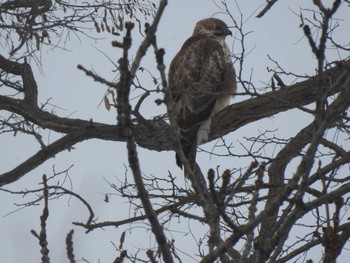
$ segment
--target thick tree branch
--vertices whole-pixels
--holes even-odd
[[[17,62],[12,61],[7,59],[1,55],[0,56],[0,69],[1,69],[6,72],[9,73],[16,75],[21,75],[21,73],[23,70],[23,64],[21,64]]]
[[[1,4],[0,5],[0,9],[8,10],[12,9],[23,8],[33,8],[33,7],[49,5],[51,1],[47,0],[14,0],[12,1],[7,1]]]
[[[299,106],[300,107],[316,101],[315,92],[317,85],[317,78],[315,77],[300,83],[241,102],[231,105],[216,115],[212,127],[210,140],[216,139],[250,123]],[[111,125],[78,119],[64,118],[56,116],[22,100],[10,98],[5,96],[0,96],[0,110],[4,110],[15,113],[44,129],[49,129],[60,133],[69,134],[74,137],[78,134],[84,134],[85,137],[73,140],[69,145],[72,146],[76,143],[84,140],[92,138],[115,141],[125,141],[125,137],[118,133],[118,125]],[[173,150],[175,141],[172,137],[169,125],[162,118],[158,118],[142,123],[135,123],[134,128],[136,142],[141,146],[148,149],[158,151]],[[36,165],[26,166],[26,169],[21,165],[13,170],[0,176],[0,180],[3,185],[15,181],[8,178],[10,172],[17,179],[38,166],[46,160],[38,160],[35,162],[30,158],[25,162],[31,164],[37,163]],[[21,74],[23,65],[15,62],[2,61],[0,56],[0,67],[9,71],[14,74]],[[331,83],[336,83],[336,81],[343,72],[341,68],[336,67],[324,72],[324,77]],[[344,82],[344,78],[335,85],[330,85],[328,92],[329,96],[339,92],[340,88]],[[343,68],[349,67],[349,62],[345,62]],[[61,151],[56,151],[53,155],[58,153]],[[15,176],[13,171],[16,171]]]
[[[300,154],[301,150],[311,141],[313,133],[315,129],[315,125],[311,123],[303,129],[286,144],[277,155],[272,162],[268,170],[269,184],[273,186],[269,189],[268,196],[268,200],[266,201],[265,208],[269,208],[274,203],[274,199],[279,193],[282,188],[283,190],[285,179],[285,170],[290,161]],[[277,222],[279,213],[279,209],[275,209],[269,216],[268,219],[262,222],[260,227],[259,236],[256,242],[256,250],[260,250],[263,251],[268,250],[270,245],[266,240],[270,240],[274,234],[280,227],[280,225],[283,221],[279,219],[279,225]],[[284,209],[284,211],[280,217],[283,218],[291,212],[288,209]]]
[[[318,146],[326,129],[330,127],[337,119],[344,112],[349,108],[350,102],[350,80],[349,69],[347,69],[339,78],[343,79],[343,84],[339,85],[340,93],[338,96],[326,111],[325,118],[319,127],[315,126],[312,139],[308,148],[299,165],[296,173],[288,184],[292,188],[286,187],[284,197],[289,198],[291,188],[298,189],[298,190],[294,197],[295,202],[302,203],[306,187],[308,184],[310,173],[314,160],[314,156]],[[264,246],[264,257],[269,256],[271,252],[282,239],[288,237],[284,235],[293,227],[296,220],[301,219],[301,215],[307,212],[306,206],[298,204],[294,209],[292,213],[289,214],[282,224],[280,224],[277,231],[272,230],[272,233],[275,233],[274,238],[271,242]],[[269,206],[275,206],[275,201],[271,201]],[[316,201],[323,198],[319,197]],[[301,180],[300,185],[297,184]],[[278,208],[273,210],[275,211],[279,209]],[[333,194],[337,192],[334,190]],[[315,208],[314,206],[309,209]],[[265,210],[268,210],[267,206]],[[301,214],[294,214],[299,213]]]
[[[228,249],[229,245],[233,245],[238,238],[238,234],[242,235],[247,233],[253,229],[281,206],[286,199],[290,197],[294,190],[298,190],[294,197],[297,200],[301,202],[305,192],[304,186],[305,187],[313,164],[316,151],[320,141],[325,131],[350,105],[350,80],[349,69],[345,69],[339,77],[339,81],[341,80],[343,84],[336,85],[341,92],[327,110],[324,119],[319,127],[315,131],[309,146],[300,163],[293,177],[289,180],[288,184],[284,187],[274,199],[272,203],[267,207],[254,219],[250,221],[245,225],[241,226],[238,230],[212,252],[207,255],[201,262],[213,262],[217,257]],[[332,192],[305,204],[308,209],[312,209],[325,203],[325,201],[342,195],[348,193],[350,184],[346,184]],[[276,243],[268,244],[267,249],[258,257],[263,261],[267,260]],[[300,217],[295,217],[291,214],[283,227],[292,227],[293,220]],[[275,237],[274,242],[278,242],[279,237]],[[299,213],[304,213],[306,210],[301,209]],[[299,211],[298,208],[295,213]]]
[[[118,125],[112,125],[78,119],[59,117],[51,113],[24,103],[23,100],[15,99],[0,95],[0,110],[4,110],[18,114],[28,121],[33,123],[44,129],[49,129],[59,133],[70,133],[79,132],[83,130],[88,130],[94,133],[97,139],[117,141],[125,141],[125,137],[117,132],[118,130]],[[135,123],[135,136],[138,144],[143,147],[152,150],[161,151],[173,149],[173,139],[167,134],[168,124],[163,120],[159,118],[153,120],[149,120],[145,123]]]
[[[275,115],[275,114],[307,105],[316,101],[316,97],[318,86],[318,78],[315,76],[305,81],[283,88],[279,90],[266,93],[255,98],[250,99],[231,105],[216,115],[211,127],[210,140],[212,140],[229,133],[245,125],[258,120]],[[335,67],[323,72],[323,77],[328,96],[336,94],[344,82],[344,78],[336,85],[332,85],[337,82],[337,80],[343,71],[343,69],[350,66],[350,62],[348,60],[341,68]]]
[[[30,65],[26,62],[23,63],[23,64],[16,62],[11,61],[7,59],[0,55],[0,69],[1,69],[6,72],[9,73],[16,75],[20,75],[22,78],[24,94],[24,100],[26,103],[31,105],[35,107],[37,106],[37,98],[38,94],[37,85]]]
[[[45,148],[39,151],[31,157],[22,163],[12,170],[1,175],[0,176],[0,187],[5,185],[16,181],[26,174],[57,154],[65,150],[69,149],[75,144],[89,138],[88,133],[80,132],[82,133],[76,133],[67,135],[49,145]]]
[[[314,77],[310,79],[279,90],[275,92],[270,92],[255,98],[250,99],[231,105],[216,115],[211,128],[211,133],[210,140],[216,139],[250,123],[273,115],[278,113],[306,105],[316,101],[315,92],[317,85],[317,78]],[[120,141],[126,141],[121,136],[115,133],[117,126],[78,119],[63,118],[42,110],[27,105],[16,99],[0,96],[0,110],[4,110],[15,113],[22,116],[29,121],[43,128],[49,129],[61,133],[67,133],[79,131],[88,127],[93,127],[102,131],[97,138],[102,139]],[[167,133],[168,125],[163,119],[159,119],[150,120],[146,123],[139,123],[134,125],[136,142],[141,146],[152,150],[161,151],[173,149],[173,139]],[[333,84],[343,71],[336,67],[324,72],[325,78]],[[332,95],[338,92],[341,84],[336,86],[328,90],[328,96]],[[347,61],[345,65],[350,65]]]
[[[23,70],[21,74],[23,83],[24,93],[24,102],[34,107],[38,107],[37,106],[38,88],[30,65],[25,62],[23,65]]]

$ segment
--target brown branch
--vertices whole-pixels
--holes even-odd
[[[77,222],[73,222],[73,224],[79,226],[83,227],[88,230],[85,232],[89,232],[95,229],[107,227],[111,226],[113,227],[117,227],[139,221],[142,221],[147,219],[147,215],[141,215],[139,216],[129,217],[129,218],[117,221],[108,221],[96,223],[91,223],[90,219],[89,221],[86,223]],[[180,201],[166,206],[164,206],[158,209],[154,210],[157,215],[167,211],[172,211],[172,209],[182,206],[185,202],[186,201]]]
[[[63,194],[75,197],[76,198],[81,202],[83,203],[83,204],[87,209],[89,213],[89,215],[86,223],[84,224],[86,225],[90,225],[93,220],[95,215],[91,206],[83,197],[76,193],[61,186],[51,186],[47,187],[50,189],[61,190],[62,192],[56,194],[60,195]]]
[[[336,120],[338,116],[348,108],[350,104],[350,78],[348,72],[344,72],[344,85],[341,85],[341,91],[339,95],[329,107],[325,113],[325,118],[319,127],[315,129],[309,146],[299,165],[295,174],[288,184],[284,191],[286,192],[281,194],[274,199],[278,199],[284,195],[285,199],[289,197],[291,193],[291,188],[298,189],[298,190],[294,197],[294,199],[297,203],[292,213],[288,215],[284,222],[278,227],[278,231],[275,232],[273,241],[268,245],[264,245],[264,255],[268,256],[278,242],[283,238],[287,238],[286,234],[293,226],[296,220],[308,211],[315,208],[315,206],[308,206],[308,204],[303,204],[303,199],[310,175],[310,173],[314,160],[314,156],[318,146],[325,131]],[[344,190],[340,188],[332,192],[335,197],[342,196],[338,193]],[[324,196],[315,200],[315,202],[309,202],[315,205],[320,204],[319,201],[324,198]],[[270,203],[271,207],[277,205],[275,200]],[[297,182],[301,179],[300,186]],[[324,202],[320,203],[324,205]],[[274,209],[275,212],[278,209]]]
[[[35,230],[31,230],[32,234],[39,239],[39,243],[41,247],[40,253],[42,254],[41,261],[43,263],[48,263],[50,262],[48,245],[46,229],[46,222],[48,218],[49,214],[48,203],[49,194],[46,175],[44,173],[43,177],[43,181],[44,187],[43,186],[44,206],[43,211],[41,216],[40,217],[40,225],[41,229],[40,230],[40,234],[38,235]]]
[[[9,60],[4,57],[1,54],[0,56],[0,68],[6,72],[9,73],[16,75],[21,75],[21,73],[23,70],[23,64]]]
[[[340,76],[343,82],[338,88],[342,91],[327,110],[324,119],[320,125],[315,131],[312,139],[308,148],[300,162],[293,177],[289,180],[288,184],[284,187],[274,199],[272,203],[257,215],[255,219],[251,220],[245,225],[241,226],[237,231],[226,240],[219,245],[216,249],[203,258],[202,263],[207,262],[213,262],[214,260],[237,242],[241,235],[245,234],[252,230],[270,215],[274,213],[292,193],[296,189],[295,199],[301,201],[305,192],[306,183],[310,173],[313,164],[316,151],[320,141],[325,131],[336,119],[343,112],[349,107],[350,103],[350,77],[348,70],[347,70]],[[334,191],[304,205],[309,210],[314,208],[328,200],[342,195],[349,192],[350,184],[346,184]],[[263,261],[267,260],[274,246],[273,242],[269,245],[264,247],[260,259]],[[288,229],[295,218],[291,214],[282,228]],[[305,213],[305,209],[299,209],[292,213]],[[275,236],[275,243],[281,237]],[[282,235],[289,232],[284,231],[284,232],[278,234]],[[301,181],[299,186],[300,179]]]
[[[274,92],[270,92],[248,100],[231,105],[216,115],[211,128],[211,135],[210,140],[216,139],[250,123],[299,106],[303,106],[316,101],[317,77],[313,77],[308,80],[304,81]],[[72,142],[68,145],[72,147],[75,143],[92,138],[115,141],[125,141],[125,138],[117,132],[119,125],[110,125],[78,119],[62,118],[26,103],[21,100],[0,96],[0,110],[4,110],[18,114],[28,121],[33,123],[44,129],[49,129],[60,133],[71,134],[81,133],[85,136]],[[161,151],[174,149],[175,141],[171,135],[170,126],[162,119],[159,118],[147,121],[150,125],[143,123],[134,123],[135,139],[138,145],[150,150]],[[15,173],[11,172],[15,179],[13,180],[8,177],[10,172],[0,175],[0,185],[4,185],[8,183],[13,182],[45,161],[45,157],[41,160],[35,161],[36,165],[20,165],[12,171],[18,171]],[[346,62],[340,67],[334,67],[324,72],[324,78],[329,80],[330,83],[336,83],[336,81],[343,72],[343,68],[349,67],[350,62]],[[7,60],[3,61],[0,55],[0,67],[9,71],[14,74],[20,74],[22,65],[15,62],[11,62]],[[330,87],[326,93],[330,96],[336,94],[345,80],[341,80],[338,84]],[[62,150],[68,149],[62,146]],[[61,151],[56,151],[53,155],[58,153]],[[34,157],[29,163],[33,162]]]
[[[276,260],[276,263],[281,263],[286,262],[293,259],[294,257],[299,256],[303,253],[308,251],[313,247],[317,245],[320,245],[321,241],[320,239],[316,239],[314,240],[308,241],[308,243],[298,248],[294,249],[285,256],[280,258],[281,259]],[[338,251],[340,252],[342,247],[344,246],[346,242],[348,242],[350,231],[350,223],[346,223],[338,227],[338,233],[342,232],[340,235],[341,244],[340,242],[339,246],[340,250]]]
[[[66,244],[67,256],[68,258],[70,263],[74,263],[76,262],[75,260],[73,244],[73,236],[74,230],[72,230],[67,234],[66,239]]]
[[[274,115],[278,113],[315,102],[315,97],[317,85],[317,78],[314,77],[307,80],[279,90],[275,92],[271,92],[232,105],[226,108],[215,116],[211,130],[210,140],[216,139],[240,128],[248,124]],[[96,138],[100,139],[120,141],[124,141],[126,139],[116,134],[117,126],[77,119],[62,118],[42,110],[31,107],[23,103],[19,100],[0,96],[0,110],[6,110],[22,116],[27,120],[34,123],[43,128],[49,129],[61,133],[67,133],[80,131],[89,127],[102,130]],[[165,121],[158,118],[153,120],[148,120],[151,125],[135,124],[135,135],[137,143],[141,146],[156,151],[172,150],[174,141],[168,134],[167,130],[169,127]],[[332,83],[339,77],[342,72],[341,68],[335,67],[324,72],[324,77]],[[328,90],[328,95],[331,96],[338,92],[343,81],[338,85]],[[345,62],[344,66],[349,66],[350,62]]]
[[[255,98],[249,99],[232,105],[224,109],[216,115],[211,127],[210,140],[216,139],[252,122],[263,119],[288,110],[304,106],[316,101],[316,97],[318,86],[318,78],[315,76],[305,81],[286,87],[275,92],[274,91],[266,93]],[[341,86],[344,82],[343,78],[337,85],[333,85],[343,72],[345,68],[350,66],[350,61],[348,61],[343,63],[343,67],[335,67],[323,72],[323,79],[328,81],[326,82],[330,84],[327,90],[327,95],[330,96],[339,92]]]
[[[167,0],[161,1],[156,15],[151,27],[148,31],[146,36],[139,48],[136,54],[136,57],[129,72],[128,65],[128,54],[131,43],[131,31],[133,27],[133,23],[126,23],[125,27],[127,30],[123,43],[123,57],[119,60],[120,68],[120,81],[117,90],[118,95],[117,100],[117,110],[118,114],[117,118],[119,126],[119,133],[124,135],[126,138],[129,164],[133,175],[138,194],[147,218],[151,226],[151,229],[157,242],[163,258],[165,262],[172,263],[173,259],[167,239],[164,232],[163,227],[160,223],[151,203],[148,192],[143,181],[139,160],[137,154],[137,150],[133,124],[131,120],[131,116],[129,99],[130,87],[136,72],[139,67],[142,58],[153,41],[156,30],[162,14],[167,3]]]
[[[81,133],[70,134],[65,136],[44,148],[39,151],[31,157],[19,165],[15,168],[8,172],[3,173],[0,177],[0,186],[5,186],[3,185],[9,184],[16,181],[25,175],[29,172],[57,154],[65,150],[69,149],[75,144],[89,138],[87,134]]]
[[[217,258],[226,251],[237,243],[240,238],[243,234],[247,233],[255,228],[262,220],[266,219],[266,215],[267,215],[273,211],[274,207],[269,207],[261,212],[255,219],[251,221],[246,224],[239,227],[239,231],[235,232],[231,235],[223,242],[211,253],[205,256],[200,263],[207,263],[214,262],[216,258]],[[305,204],[306,209],[309,211],[315,208],[324,204],[325,200],[331,200],[339,196],[342,196],[350,191],[350,183],[343,186],[315,200]],[[279,203],[280,200],[276,200],[276,204]],[[283,192],[281,196],[284,194]],[[348,234],[348,232],[345,233]]]
[[[289,252],[286,256],[282,257],[274,262],[278,263],[283,263],[287,262],[297,256],[299,256],[305,252],[309,251],[311,248],[320,244],[320,241],[318,240],[313,240],[309,241],[304,245],[296,249],[293,249],[293,251]]]
[[[270,0],[269,2],[268,0],[266,5],[263,9],[263,10],[259,12],[259,14],[255,17],[260,18],[266,14],[278,0]]]
[[[9,60],[4,57],[0,55],[0,69],[4,70],[5,72],[20,76],[22,77],[24,93],[24,101],[34,107],[38,106],[37,105],[37,101],[38,91],[36,82],[30,65],[26,62],[23,63],[23,64]]]
[[[341,226],[338,226],[337,231],[338,229],[338,232],[342,231],[342,232],[339,237],[337,247],[336,256],[338,257],[341,253],[343,250],[343,248],[349,240],[350,236],[350,223],[347,223]]]
[[[30,65],[25,62],[23,65],[23,70],[21,74],[23,83],[24,93],[24,102],[34,107],[37,107],[38,89],[32,70]]]
[[[311,141],[313,133],[315,129],[315,125],[312,123],[305,127],[284,146],[274,159],[270,166],[268,170],[269,182],[273,187],[270,188],[268,194],[268,198],[265,205],[265,209],[269,207],[274,204],[274,199],[285,186],[285,169],[292,159],[299,155],[301,150]],[[257,238],[256,245],[260,250],[265,250],[269,249],[269,245],[266,241],[267,239],[271,239],[280,226],[277,221],[279,217],[279,207],[269,214],[269,216],[261,224],[259,233],[259,237]],[[282,215],[288,214],[287,209],[285,209]]]
[[[27,1],[19,0],[14,0],[10,1],[7,1],[1,4],[0,5],[0,9],[8,9],[25,8],[29,8],[31,7],[45,5],[45,4],[50,1],[44,0],[39,1],[35,0],[25,0]]]
[[[319,180],[321,176],[324,176],[333,170],[338,168],[342,166],[343,165],[348,164],[350,161],[350,152],[345,153],[342,157],[336,160],[334,160],[327,165],[320,169],[315,172],[315,174],[311,175],[308,181],[308,185],[311,186],[311,185]],[[338,180],[334,179],[332,180],[336,181]]]
[[[89,70],[88,70],[81,65],[79,64],[77,67],[78,69],[83,71],[86,75],[93,78],[95,80],[93,81],[99,82],[109,87],[113,88],[117,88],[117,87],[116,83],[108,81],[91,71]]]

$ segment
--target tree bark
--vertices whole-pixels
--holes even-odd
[[[226,108],[215,116],[212,125],[209,140],[213,140],[238,129],[250,123],[291,109],[299,108],[316,101],[316,90],[318,83],[317,77],[313,77],[305,81],[271,92],[234,104]],[[35,93],[32,89],[29,96],[25,96],[25,100],[19,99],[15,99],[4,96],[0,96],[0,110],[11,112],[21,116],[26,120],[44,129],[49,129],[59,133],[67,134],[75,138],[69,145],[73,146],[74,144],[84,140],[93,138],[98,139],[116,141],[125,141],[122,135],[118,133],[118,125],[110,125],[86,120],[66,118],[60,117],[36,107],[36,98]],[[171,135],[168,124],[164,118],[158,117],[150,120],[134,122],[135,138],[138,145],[145,148],[157,151],[168,151],[174,149],[174,139]],[[23,163],[27,163],[26,169],[19,169],[23,164],[4,174],[0,175],[0,186],[10,183],[18,179],[41,164],[47,159],[58,153],[67,149],[67,147],[55,147],[56,151],[41,160],[32,160],[41,155],[40,151]],[[336,94],[339,90],[343,83],[337,83],[337,85],[332,85],[336,81],[343,71],[343,67],[349,67],[350,62],[345,62],[342,67],[335,67],[324,72],[325,83],[328,96]],[[29,65],[25,63],[21,64],[16,62],[12,62],[0,56],[0,68],[7,72],[22,76],[22,79],[28,78]],[[36,87],[34,79],[30,78],[31,88]],[[78,140],[74,134],[80,133],[82,137]],[[33,100],[28,101],[29,97]],[[48,148],[54,144],[53,142]],[[12,176],[13,180],[9,180]]]

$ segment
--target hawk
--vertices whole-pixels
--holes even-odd
[[[192,36],[186,40],[179,52],[175,56],[170,65],[168,77],[169,81],[169,98],[171,102],[169,111],[172,115],[174,121],[178,127],[181,147],[192,169],[195,167],[196,151],[197,146],[207,141],[210,129],[211,121],[215,114],[224,108],[229,105],[230,98],[236,91],[235,71],[233,65],[229,49],[225,41],[226,36],[233,35],[226,24],[222,20],[215,18],[208,18],[198,21],[195,27]],[[176,154],[176,163],[181,169],[183,164],[178,154]]]

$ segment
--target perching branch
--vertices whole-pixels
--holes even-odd
[[[318,78],[316,76],[307,80],[282,88],[279,90],[266,93],[258,96],[258,97],[239,102],[227,107],[216,115],[211,127],[210,137],[209,140],[212,140],[229,133],[249,123],[268,117],[275,115],[275,114],[307,105],[316,101],[316,95],[318,87]],[[339,67],[335,67],[323,72],[324,88],[326,90],[327,96],[331,96],[339,92],[341,86],[344,82],[343,78],[338,81],[339,77],[350,65],[350,61],[346,61]]]
[[[246,125],[253,122],[299,106],[300,107],[315,102],[316,98],[315,96],[318,83],[316,76],[307,80],[279,90],[261,95],[255,98],[250,99],[231,105],[216,115],[211,128],[210,140],[214,140]],[[125,141],[125,137],[117,132],[119,125],[111,125],[78,119],[65,118],[59,117],[53,114],[26,103],[19,99],[15,99],[4,96],[0,96],[0,110],[4,110],[15,113],[40,127],[67,134],[74,133],[65,138],[75,138],[68,144],[70,147],[81,141],[92,138],[115,141]],[[145,125],[145,123],[134,123],[134,134],[137,144],[145,148],[158,151],[173,150],[175,141],[171,134],[169,125],[163,119],[158,118],[148,121],[151,125]],[[0,175],[0,185],[2,186],[15,181],[45,161],[45,156],[40,160],[36,160],[38,155],[34,155],[27,160],[25,165],[20,165],[10,172]],[[341,86],[344,82],[344,79],[337,80],[342,73],[350,66],[350,62],[348,61],[341,64],[328,70],[323,73],[324,79],[328,81],[327,90],[327,94],[331,96],[339,92]],[[2,60],[0,55],[0,68],[8,69],[15,74],[21,74],[21,64],[17,63],[13,64],[7,60]],[[66,147],[61,147],[53,152],[51,156],[68,148]],[[76,138],[78,134],[83,138]]]

